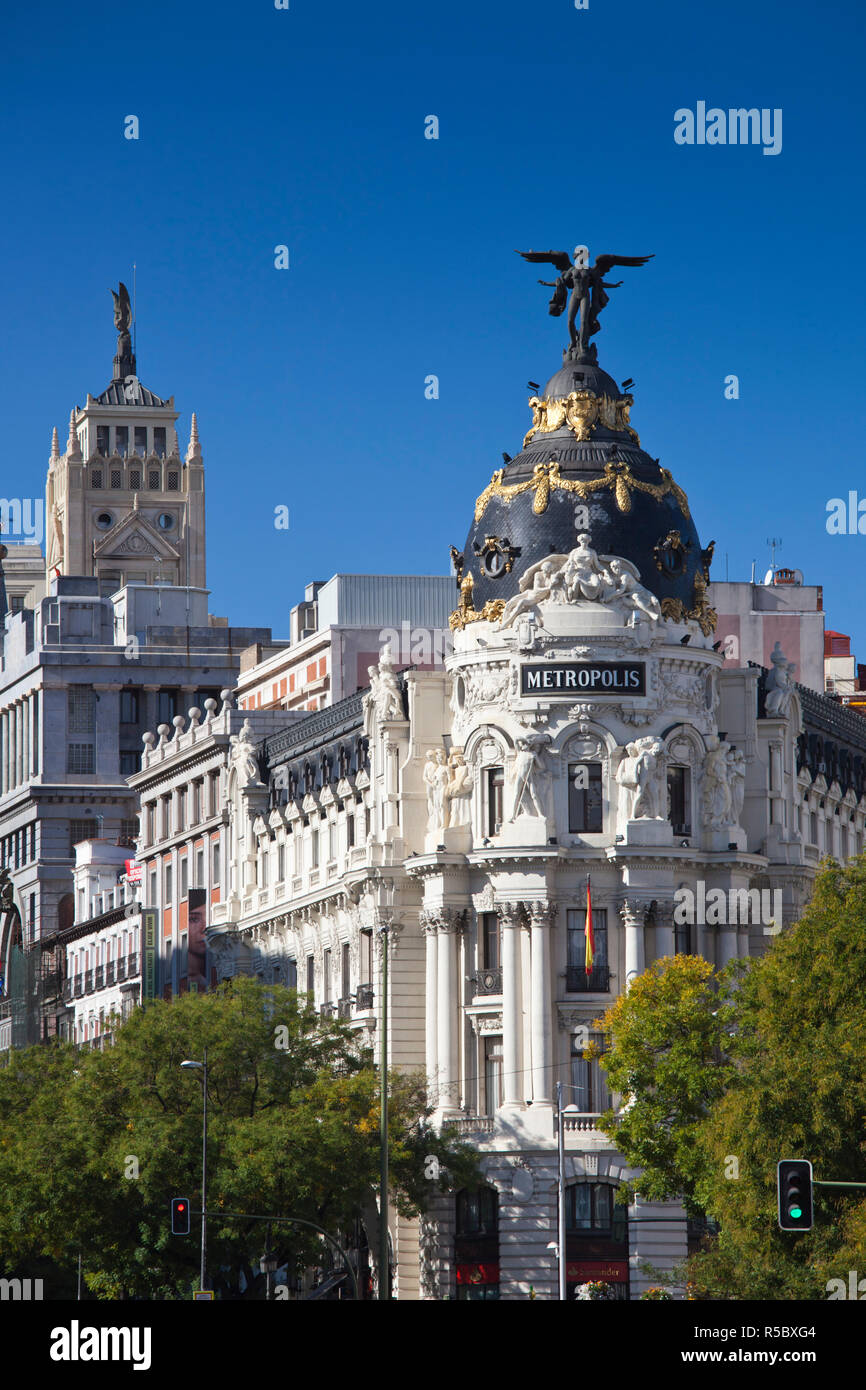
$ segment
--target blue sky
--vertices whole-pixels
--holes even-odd
[[[560,365],[566,327],[546,314],[547,294],[512,248],[589,248],[656,257],[645,269],[624,272],[597,339],[600,364],[617,379],[636,379],[632,424],[688,493],[702,540],[716,539],[715,577],[744,578],[769,563],[768,536],[783,538],[779,559],[823,586],[828,625],[848,632],[866,661],[866,633],[859,587],[866,537],[827,535],[827,500],[866,489],[858,405],[863,367],[863,14],[857,3],[651,3],[555,0],[410,4],[291,0],[288,12],[266,3],[47,4],[2,17],[3,319],[0,371],[6,438],[3,495],[42,496],[52,425],[64,436],[70,406],[109,382],[115,337],[109,288],[138,268],[138,371],[147,386],[176,400],[182,442],[196,409],[206,465],[211,609],[284,635],[305,582],[340,571],[447,573],[449,543],[463,546],[475,498],[529,426],[527,380],[544,382]],[[771,157],[755,146],[679,146],[673,141],[675,110],[707,106],[783,109],[783,151]],[[125,115],[139,116],[140,139],[123,139]],[[275,245],[289,246],[290,269],[274,269]],[[290,530],[274,529],[274,507],[289,507]],[[440,139],[424,139],[424,118],[439,116]],[[439,400],[424,399],[427,374],[439,376]],[[739,400],[724,399],[727,375],[739,377]]]

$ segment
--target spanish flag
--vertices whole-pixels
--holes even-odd
[[[594,952],[594,934],[593,930],[590,876],[587,874],[586,887],[587,892],[586,905],[585,936],[585,969],[588,977],[591,973],[593,968]]]

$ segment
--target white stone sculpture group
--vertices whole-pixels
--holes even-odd
[[[641,612],[654,621],[661,619],[660,601],[639,582],[639,571],[631,562],[618,557],[598,556],[589,544],[589,533],[579,533],[577,546],[567,555],[553,554],[527,568],[519,580],[519,592],[506,602],[501,621],[502,628],[511,626],[520,615],[534,609],[544,601],[560,604],[584,601],[608,605],[628,616]]]
[[[393,666],[390,643],[385,643],[381,650],[379,664],[368,667],[370,686],[369,701],[374,705],[380,721],[404,719],[403,701]]]
[[[616,771],[616,781],[624,790],[626,798],[626,820],[652,819],[667,820],[667,765],[664,745],[657,739],[651,736],[644,736],[627,744]]]
[[[430,834],[440,834],[446,829],[470,824],[472,785],[472,776],[461,749],[453,749],[450,755],[446,755],[445,748],[439,747],[428,751],[422,776],[427,789],[427,829]]]
[[[720,740],[716,734],[708,738],[703,773],[702,814],[703,824],[713,830],[739,824],[744,802],[745,784],[745,758],[743,752]]]
[[[795,690],[794,673],[796,664],[788,662],[777,640],[770,658],[773,667],[766,677],[766,715],[777,717],[786,717]]]

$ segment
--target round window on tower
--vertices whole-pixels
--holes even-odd
[[[100,529],[105,530],[109,529],[113,523],[113,515],[108,512],[101,512],[96,517],[96,524]]]
[[[173,529],[175,525],[175,519],[174,515],[167,513],[161,513],[158,518],[158,523],[160,528],[167,531]]]

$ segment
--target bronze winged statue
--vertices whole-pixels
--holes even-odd
[[[565,251],[517,252],[526,260],[535,263],[551,263],[560,274],[556,282],[538,281],[555,290],[549,304],[549,314],[556,316],[562,315],[568,299],[568,323],[570,338],[569,359],[594,361],[597,355],[596,347],[589,341],[600,329],[598,317],[609,301],[606,289],[619,287],[623,282],[605,282],[604,277],[614,266],[643,266],[652,256],[628,257],[607,253],[597,256],[593,265],[589,266],[589,252],[587,246],[577,246],[574,252],[574,261]],[[576,325],[578,312],[580,316],[579,330]]]

